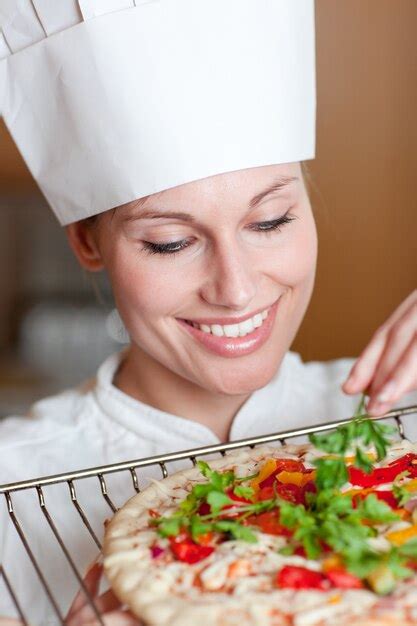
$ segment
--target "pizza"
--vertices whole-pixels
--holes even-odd
[[[355,420],[333,432],[311,436],[310,444],[244,449],[211,462],[199,461],[196,466],[153,483],[126,503],[106,526],[104,545],[104,564],[106,575],[115,593],[146,625],[159,626],[348,626],[385,626],[417,624],[417,445],[404,441],[391,442],[388,426],[369,420]]]

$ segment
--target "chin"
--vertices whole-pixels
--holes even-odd
[[[207,385],[207,378],[203,387],[215,393],[233,396],[238,395],[247,395],[265,386],[269,383],[276,373],[280,363],[274,363],[267,367],[261,367],[247,371],[239,371],[239,368],[230,367],[226,373],[217,371],[215,377],[210,386]]]

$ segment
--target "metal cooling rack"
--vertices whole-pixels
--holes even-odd
[[[38,513],[43,515],[87,602],[96,617],[98,625],[104,626],[103,618],[92,597],[85,585],[81,574],[55,523],[52,515],[46,504],[43,488],[49,485],[61,484],[68,491],[69,504],[74,507],[78,514],[80,523],[84,525],[96,547],[101,551],[101,543],[77,497],[77,486],[80,481],[93,477],[97,478],[101,495],[113,514],[118,510],[109,494],[105,476],[123,472],[128,473],[134,492],[140,492],[137,470],[152,466],[159,467],[162,479],[168,476],[167,464],[174,461],[188,460],[195,465],[197,457],[218,453],[224,456],[227,452],[246,447],[253,448],[257,445],[278,442],[284,445],[288,439],[329,430],[349,422],[350,418],[320,424],[298,429],[279,432],[268,435],[235,441],[225,444],[220,444],[197,448],[174,453],[133,460],[109,465],[0,485],[0,494],[4,494],[10,522],[17,533],[55,615],[58,624],[65,626],[65,617],[50,584],[46,579],[42,565],[36,557],[15,511],[13,498],[16,493],[25,490],[35,492],[39,506]],[[4,586],[24,626],[31,626],[24,614],[10,577],[6,574],[6,564],[0,564],[0,582],[2,578]],[[373,420],[388,419],[395,420],[400,437],[406,439],[404,428],[401,418],[417,412],[417,405],[396,409],[381,417],[374,417]]]

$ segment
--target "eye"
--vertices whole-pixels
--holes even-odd
[[[288,213],[276,219],[267,221],[254,223],[249,226],[250,229],[259,232],[269,233],[272,231],[280,231],[281,227],[295,220],[296,218]]]
[[[164,243],[156,243],[144,241],[144,248],[148,253],[153,254],[173,254],[177,253],[191,245],[190,239],[184,239],[179,241]]]

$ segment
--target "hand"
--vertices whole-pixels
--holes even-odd
[[[22,622],[19,620],[11,618],[4,617],[0,617],[0,626],[23,626],[23,622]]]
[[[98,609],[102,614],[103,623],[107,626],[141,626],[141,622],[128,611],[122,610],[122,606],[110,589],[99,596],[98,593],[100,581],[103,571],[103,566],[98,562],[90,566],[84,579],[84,583],[93,598]],[[66,626],[100,626],[82,590],[80,590],[72,603],[65,621]]]
[[[402,396],[417,389],[417,290],[414,290],[375,333],[367,346],[356,361],[349,375],[342,388],[347,394],[365,393],[370,397],[367,406],[367,410],[370,415],[377,416],[387,413]]]

